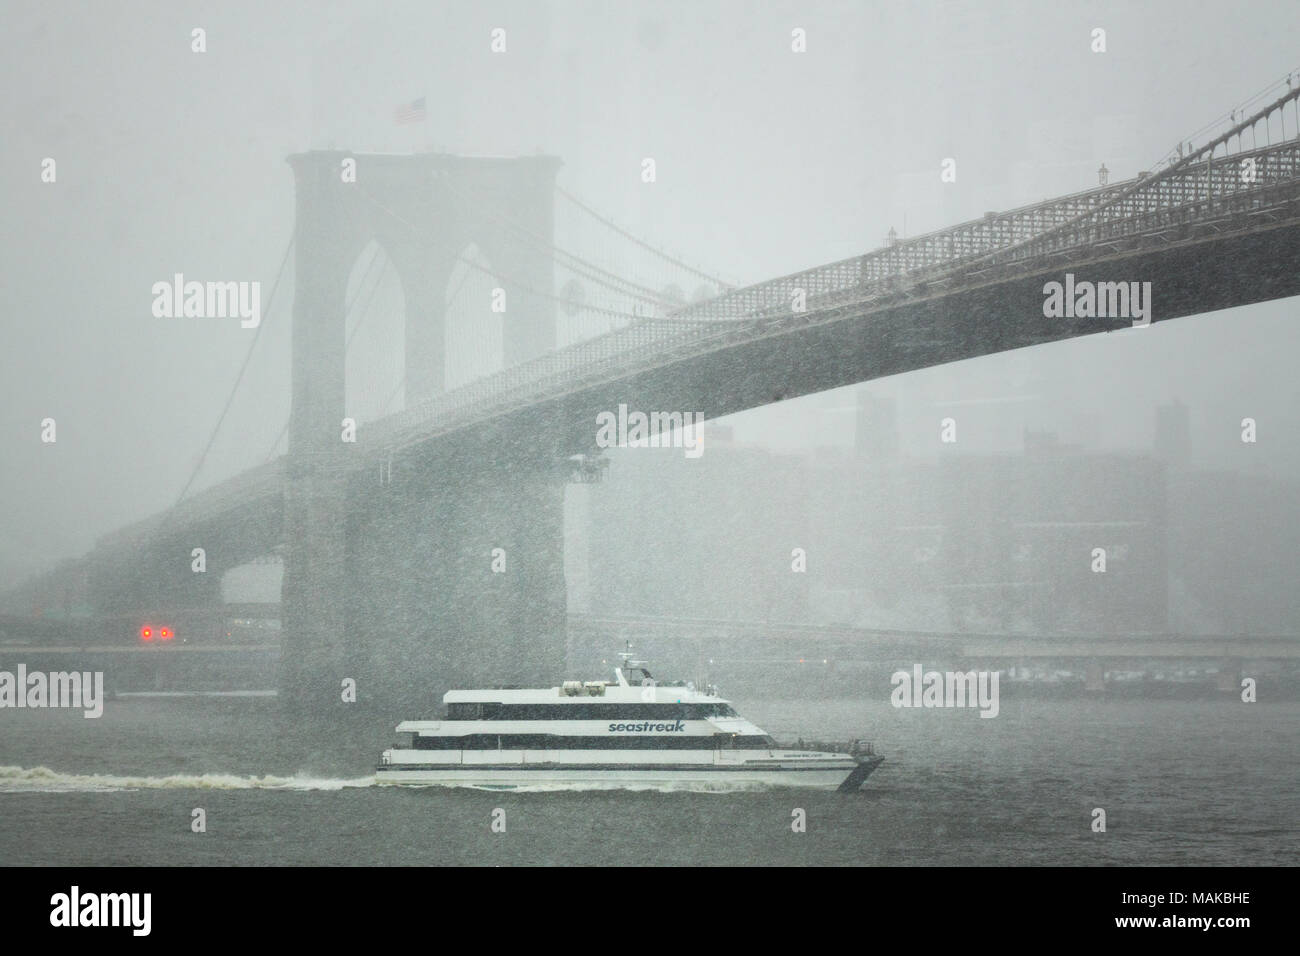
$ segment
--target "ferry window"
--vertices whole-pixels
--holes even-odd
[[[617,703],[513,704],[493,702],[448,704],[448,720],[509,720],[513,721],[598,720],[702,719],[709,717],[737,717],[737,712],[727,705],[707,703],[664,702],[660,703]]]
[[[493,702],[461,702],[448,704],[448,720],[467,720],[496,719],[501,708],[500,704]]]

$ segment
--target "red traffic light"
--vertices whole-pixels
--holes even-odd
[[[160,638],[165,641],[171,640],[174,636],[173,632],[168,628],[164,627],[160,629]]]
[[[144,641],[152,641],[153,637],[153,631],[151,627],[146,626],[141,628],[140,635]]]

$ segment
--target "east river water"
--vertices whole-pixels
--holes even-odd
[[[102,718],[87,721],[76,711],[0,710],[0,864],[116,865],[121,864],[542,864],[1237,865],[1296,864],[1300,833],[1300,703],[1220,700],[1003,700],[997,719],[980,719],[976,710],[898,710],[881,701],[732,699],[738,709],[778,738],[871,739],[886,761],[857,795],[774,789],[735,793],[684,790],[493,792],[468,789],[375,787],[370,779],[378,753],[393,741],[392,720],[333,728],[305,727],[282,715],[273,697],[109,698]],[[490,830],[494,808],[505,809],[505,833]],[[206,812],[206,833],[190,829],[195,807]],[[1106,810],[1106,833],[1093,832],[1094,808]],[[806,812],[806,833],[791,830],[796,808]]]

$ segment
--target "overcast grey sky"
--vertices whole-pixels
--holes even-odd
[[[1092,185],[1103,160],[1117,179],[1151,166],[1175,143],[1299,65],[1300,4],[898,2],[484,2],[6,3],[0,43],[0,207],[5,225],[2,254],[0,580],[86,549],[98,534],[171,504],[189,477],[243,358],[251,332],[230,321],[163,321],[151,315],[151,284],[178,271],[204,278],[261,280],[264,300],[292,228],[293,182],[285,155],[314,147],[516,155],[544,150],[564,159],[558,181],[631,230],[737,282],[752,282],[870,250],[891,227],[913,234]],[[1137,342],[1104,336],[925,371],[872,386],[899,399],[906,450],[923,451],[907,429],[930,421],[936,402],[973,402],[983,424],[964,433],[967,452],[1014,450],[1024,423],[1094,448],[1143,448],[1150,442],[1154,404],[1178,397],[1192,406],[1194,462],[1244,468],[1235,424],[1250,414],[1262,423],[1249,469],[1297,475],[1294,299],[1155,326]],[[263,461],[288,414],[288,288],[271,311],[247,380],[198,483],[202,487]],[[850,395],[827,394],[737,416],[739,437],[787,449],[851,439]],[[395,126],[392,109],[421,95],[429,102],[426,123]],[[656,158],[659,180],[649,189],[638,177],[642,156]],[[942,185],[937,172],[944,156],[958,160],[958,182]],[[57,418],[58,445],[39,443],[39,422]],[[807,30],[807,54],[790,53],[792,28]],[[507,29],[507,53],[489,51],[492,28]],[[40,182],[42,158],[57,159],[57,183]],[[191,52],[192,28],[207,30],[207,53]],[[1107,30],[1107,52],[1090,51],[1092,28]]]

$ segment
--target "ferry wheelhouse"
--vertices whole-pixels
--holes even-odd
[[[557,687],[532,689],[506,688],[449,691],[444,697],[446,719],[404,721],[395,728],[407,741],[384,751],[375,775],[379,784],[452,785],[505,789],[554,785],[621,787],[681,785],[726,789],[774,785],[855,791],[884,759],[863,743],[782,745],[741,715],[712,686],[698,689],[689,683],[656,683],[644,663],[625,653],[612,681],[566,681]]]

